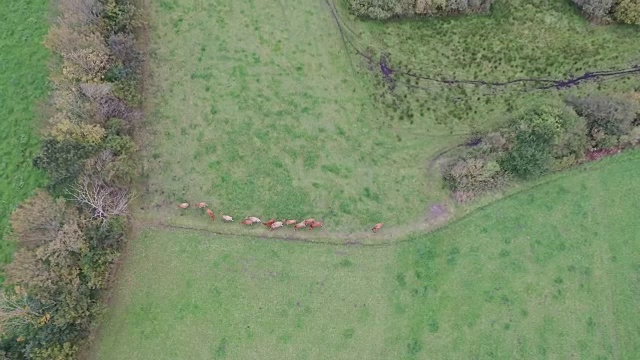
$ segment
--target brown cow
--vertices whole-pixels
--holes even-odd
[[[242,220],[241,224],[248,225],[252,225],[253,223],[253,221],[249,219],[247,219],[243,221]]]
[[[304,221],[306,225],[308,225],[316,221],[315,220],[314,218],[310,218]]]
[[[189,207],[189,203],[182,203],[178,205],[178,208],[183,209],[185,209]]]
[[[297,231],[299,229],[304,228],[306,227],[306,223],[304,221],[299,223],[294,226],[294,231]]]
[[[297,220],[290,219],[292,220],[288,220],[284,221],[284,224],[287,225],[292,225],[297,223]]]
[[[227,222],[233,222],[233,218],[231,216],[225,215],[221,215],[224,221]]]
[[[272,219],[264,223],[262,224],[269,227],[274,223],[275,223],[276,220],[274,219]]]
[[[213,211],[207,208],[206,211],[209,216],[212,219],[210,220],[215,220],[215,216]]]
[[[277,222],[275,222],[270,225],[270,230],[276,229],[281,227],[283,226],[283,222],[279,221]]]
[[[323,222],[318,222],[314,221],[309,225],[309,229],[307,230],[311,230],[318,227],[322,227],[323,226]]]
[[[373,232],[376,233],[382,228],[384,224],[382,223],[377,223],[372,229]]]
[[[199,202],[201,203],[196,203],[194,206],[197,208],[203,208],[207,207],[207,206],[206,202]]]

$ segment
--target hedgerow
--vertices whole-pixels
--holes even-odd
[[[406,17],[415,16],[452,15],[487,12],[494,0],[349,0],[350,9],[358,16],[376,19],[386,19],[394,17]]]
[[[451,156],[442,169],[443,178],[458,201],[467,201],[482,193],[500,188],[508,183],[507,179],[532,179],[553,171],[564,170],[587,159],[586,154],[637,145],[640,141],[640,110],[637,101],[628,98],[594,95],[567,99],[567,106],[543,105],[527,110],[513,117],[501,128],[480,136],[481,141],[474,141],[472,147],[466,147]]]
[[[129,203],[132,198],[129,188],[136,173],[135,158],[136,146],[131,136],[135,123],[140,117],[140,80],[143,58],[136,41],[136,34],[142,26],[137,9],[130,0],[61,0],[58,4],[58,16],[52,24],[45,43],[58,59],[50,78],[53,88],[51,98],[51,116],[45,128],[40,152],[33,160],[34,166],[42,169],[50,176],[47,191],[42,190],[21,205],[11,216],[12,235],[19,247],[6,270],[6,286],[0,297],[0,357],[8,359],[74,359],[101,308],[101,296],[107,285],[109,274],[125,235]]]

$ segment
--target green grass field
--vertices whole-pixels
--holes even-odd
[[[48,1],[43,0],[13,1],[4,3],[0,8],[0,79],[0,131],[2,138],[0,145],[0,263],[7,262],[11,252],[11,246],[3,238],[8,228],[8,217],[18,204],[30,195],[36,187],[44,185],[43,175],[31,166],[31,160],[37,148],[39,138],[35,124],[37,102],[43,100],[47,92],[46,82],[48,53],[42,44],[43,38],[47,30]]]
[[[324,0],[234,1],[164,0],[150,4],[151,56],[146,133],[141,136],[144,171],[135,213],[136,236],[131,243],[93,353],[96,359],[517,359],[628,359],[640,353],[640,271],[637,215],[640,208],[637,182],[640,153],[635,151],[512,188],[509,193],[492,195],[468,207],[455,206],[430,163],[438,152],[464,141],[472,130],[485,129],[503,121],[511,111],[543,102],[561,103],[565,95],[590,92],[629,92],[640,87],[638,78],[622,78],[602,84],[588,84],[566,91],[523,92],[518,88],[493,93],[486,88],[418,83],[420,91],[399,84],[393,94],[380,87],[380,80],[343,41],[329,5]],[[377,56],[387,52],[392,65],[438,76],[498,81],[519,77],[568,77],[588,71],[628,67],[638,60],[638,27],[591,26],[564,0],[497,0],[492,15],[381,23],[353,19],[339,1],[337,11],[348,31],[348,40]],[[177,210],[177,203],[206,201],[218,215],[324,219],[323,230],[294,235],[290,229],[266,234],[264,227],[210,222],[201,209]],[[453,222],[430,234],[429,212],[433,204],[445,204]],[[385,221],[384,230],[375,236],[368,230],[374,222]],[[346,240],[357,240],[361,245],[344,245]]]
[[[632,152],[559,175],[546,183],[504,199],[434,233],[385,247],[333,246],[294,243],[158,229],[144,231],[132,244],[98,347],[96,359],[355,359],[453,359],[632,359],[640,352],[640,270],[637,214],[640,210],[638,184],[640,152]]]
[[[431,92],[397,87],[394,97],[383,93],[376,77],[353,52],[347,52],[329,6],[324,0],[216,2],[181,0],[166,0],[151,5],[152,80],[150,87],[151,108],[144,145],[146,177],[143,185],[145,217],[175,224],[205,226],[204,218],[176,213],[175,203],[206,201],[217,212],[238,217],[256,215],[267,218],[321,217],[328,225],[324,231],[347,233],[369,229],[371,225],[382,220],[390,227],[424,222],[430,205],[449,202],[439,176],[427,166],[437,152],[465,140],[472,129],[486,128],[505,119],[509,111],[543,101],[559,103],[565,95],[589,91],[629,91],[640,85],[637,77],[600,84],[590,84],[568,91],[523,92],[516,88],[490,96],[486,88],[436,86]],[[393,64],[422,63],[421,71],[437,75],[500,81],[514,77],[561,77],[593,70],[630,66],[640,53],[636,45],[639,28],[616,26],[598,28],[589,24],[563,1],[531,1],[498,1],[491,16],[384,23],[355,21],[342,6],[338,12],[350,30],[350,39],[361,46],[389,52]]]

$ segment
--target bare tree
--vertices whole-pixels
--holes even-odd
[[[91,177],[84,174],[70,193],[75,201],[90,208],[94,218],[107,219],[113,216],[117,216],[126,215],[129,203],[133,200],[134,196],[128,189],[109,185],[97,177]]]
[[[46,316],[40,311],[35,310],[31,305],[29,300],[26,294],[21,294],[10,296],[4,293],[0,293],[0,330],[5,331],[10,328],[14,328],[38,321]]]

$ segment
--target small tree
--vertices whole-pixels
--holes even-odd
[[[14,235],[21,245],[31,248],[36,247],[54,239],[64,222],[65,211],[66,207],[63,199],[55,200],[47,193],[42,190],[38,190],[36,195],[24,202],[12,213],[10,221]]]
[[[549,172],[553,167],[555,161],[570,156],[582,155],[586,147],[586,136],[584,132],[584,121],[577,117],[575,113],[566,108],[559,108],[544,105],[528,111],[513,120],[503,132],[503,136],[507,141],[506,152],[498,161],[502,169],[519,178],[533,178]]]

